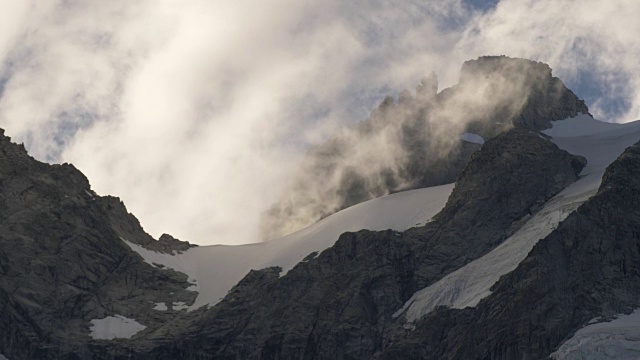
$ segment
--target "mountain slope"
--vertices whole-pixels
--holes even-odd
[[[586,162],[559,149],[549,141],[528,130],[513,129],[490,140],[473,157],[461,176],[444,209],[426,226],[409,230],[404,233],[360,231],[341,235],[336,244],[316,257],[298,264],[283,277],[279,277],[280,269],[274,268],[251,272],[215,307],[193,316],[189,323],[177,327],[173,325],[161,328],[140,344],[138,357],[171,358],[301,358],[368,358],[381,349],[382,341],[394,320],[391,315],[419,288],[438,280],[448,273],[490,250],[514,231],[513,226],[575,180]],[[479,233],[467,231],[478,224],[483,224]],[[532,175],[540,173],[550,174],[543,177]],[[470,191],[479,195],[469,198]]]
[[[450,306],[456,308],[474,306],[483,298],[490,294],[490,287],[502,276],[512,271],[522,261],[537,242],[551,233],[571,213],[580,205],[596,193],[607,166],[615,160],[624,150],[640,139],[640,122],[621,124],[604,123],[593,119],[585,114],[574,118],[553,122],[553,128],[542,132],[553,137],[551,140],[561,148],[585,157],[588,161],[586,167],[582,170],[580,179],[566,188],[546,204],[542,210],[530,218],[516,233],[487,255],[457,270],[438,282],[416,293],[397,315],[406,310],[408,319],[413,321],[423,316],[437,306]]]
[[[178,254],[167,254],[151,251],[139,245],[128,243],[131,248],[138,253],[149,263],[155,263],[188,274],[199,295],[191,308],[194,309],[207,304],[213,305],[222,299],[232,287],[238,283],[250,270],[274,266],[282,267],[284,274],[311,254],[320,252],[333,245],[341,234],[348,231],[357,231],[362,229],[403,231],[415,226],[424,225],[443,208],[454,184],[440,186],[397,193],[376,199],[348,208],[330,216],[309,227],[288,236],[267,242],[235,246],[216,245],[195,247]]]
[[[0,130],[0,305],[0,352],[15,358],[45,358],[92,357],[89,347],[91,321],[117,315],[141,321],[149,326],[166,322],[178,314],[172,311],[164,312],[153,311],[155,301],[192,303],[196,294],[187,290],[186,275],[170,270],[160,270],[146,264],[119,239],[123,236],[140,243],[155,241],[144,232],[135,218],[129,214],[119,200],[109,197],[99,197],[92,192],[86,178],[70,164],[50,165],[39,162],[28,156],[23,146],[13,144]]]
[[[477,358],[505,359],[522,358],[545,358],[575,331],[597,317],[608,318],[617,313],[628,313],[640,306],[640,255],[638,242],[640,231],[640,216],[637,210],[640,206],[640,144],[634,144],[607,168],[597,194],[578,208],[548,236],[539,242],[515,270],[502,278],[492,289],[493,293],[473,309],[438,309],[416,323],[415,329],[390,340],[382,358],[460,359]]]

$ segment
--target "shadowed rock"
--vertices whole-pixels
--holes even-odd
[[[161,270],[143,262],[139,255],[130,250],[122,239],[145,245],[156,243],[140,226],[139,222],[126,209],[119,199],[111,197],[99,197],[92,191],[86,178],[72,164],[50,165],[39,162],[28,156],[23,146],[14,144],[0,131],[0,352],[12,359],[91,358],[89,321],[119,314],[138,321],[150,329],[176,316],[177,312],[169,311],[161,312],[153,310],[154,302],[182,301],[192,304],[196,294],[185,289],[189,286],[186,275],[170,270]]]

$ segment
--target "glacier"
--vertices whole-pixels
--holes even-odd
[[[252,269],[257,270],[273,266],[282,267],[282,276],[311,253],[320,252],[333,245],[342,233],[364,229],[377,231],[390,229],[400,231],[425,224],[444,207],[453,188],[454,184],[438,186],[396,193],[375,199],[347,208],[293,234],[266,242],[235,246],[217,245],[195,247],[181,253],[168,254],[156,252],[122,239],[148,263],[154,266],[160,265],[187,274],[193,290],[198,292],[196,302],[188,308],[192,310],[207,305],[215,305]]]

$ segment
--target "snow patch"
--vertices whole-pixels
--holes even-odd
[[[163,302],[159,302],[161,303],[155,303],[155,308],[154,306],[153,310],[164,311],[168,310],[168,309],[167,305]]]
[[[482,145],[485,141],[483,137],[477,134],[471,133],[463,133],[460,137],[460,139],[467,142],[474,143]]]
[[[615,320],[609,322],[591,323],[597,321],[597,318],[592,320],[590,324],[577,331],[574,336],[561,345],[559,349],[550,356],[554,359],[568,359],[566,360],[589,359],[597,360],[604,359],[640,359],[640,310],[635,310],[632,314],[626,315],[622,314],[617,316]]]
[[[111,340],[117,338],[123,338],[127,339],[130,338],[140,331],[146,328],[146,326],[139,323],[134,319],[130,319],[120,315],[114,315],[116,316],[111,316],[101,319],[95,319],[91,320],[90,335],[93,339],[98,339]]]
[[[594,119],[587,115],[580,115],[574,118],[552,122],[552,128],[542,132],[552,137],[552,141],[560,148],[572,154],[583,156],[589,161],[581,173],[582,178],[577,182],[582,185],[573,187],[573,192],[566,195],[572,196],[588,190],[598,188],[607,166],[617,159],[626,148],[636,143],[640,138],[640,121],[623,124],[606,123]]]
[[[173,302],[172,307],[172,309],[178,311],[187,309],[190,307],[183,302]]]
[[[2,354],[0,352],[0,360],[10,360]]]
[[[581,114],[575,117],[557,121],[551,121],[552,127],[553,128],[542,131],[544,133],[552,137],[577,137],[598,134],[614,129],[620,128],[623,124],[612,123],[600,121],[593,118],[587,114]]]
[[[536,243],[549,234],[572,212],[581,204],[596,192],[590,191],[571,198],[566,198],[561,193],[551,200],[516,232],[488,254],[467,264],[463,267],[449,274],[437,282],[415,293],[393,317],[397,317],[406,311],[406,320],[410,322],[416,321],[433,310],[437,306],[446,306],[459,309],[476,306],[481,300],[491,294],[490,288],[498,281],[500,277],[514,270],[518,265],[525,258]]]

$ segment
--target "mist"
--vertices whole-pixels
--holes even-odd
[[[640,12],[640,4],[632,0],[609,4],[598,1],[501,1],[490,7],[474,7],[462,1],[447,0],[429,4],[407,0],[400,5],[377,1],[306,1],[280,0],[264,3],[241,1],[53,1],[0,1],[0,124],[15,141],[24,142],[33,157],[52,163],[71,162],[87,175],[96,193],[119,196],[154,237],[164,232],[198,244],[239,244],[260,241],[260,216],[282,196],[307,150],[366,118],[388,94],[396,99],[404,88],[414,89],[425,75],[436,72],[442,89],[457,83],[462,62],[484,55],[505,55],[547,62],[567,85],[585,99],[597,119],[620,122],[640,118],[639,46],[633,37],[640,29],[634,15]],[[372,140],[372,147],[383,143],[385,152],[365,151],[353,160],[390,164],[406,155],[389,136]]]
[[[261,223],[261,235],[267,240],[284,236],[308,226],[338,211],[365,201],[400,191],[454,183],[474,152],[480,148],[479,142],[464,141],[471,135],[482,142],[516,126],[535,131],[551,127],[550,122],[589,113],[588,108],[557,78],[552,76],[552,70],[545,64],[524,59],[490,56],[463,63],[459,83],[438,93],[438,81],[435,73],[423,78],[415,93],[405,90],[395,99],[387,96],[367,120],[340,131],[326,142],[310,148],[280,199],[264,214]]]

